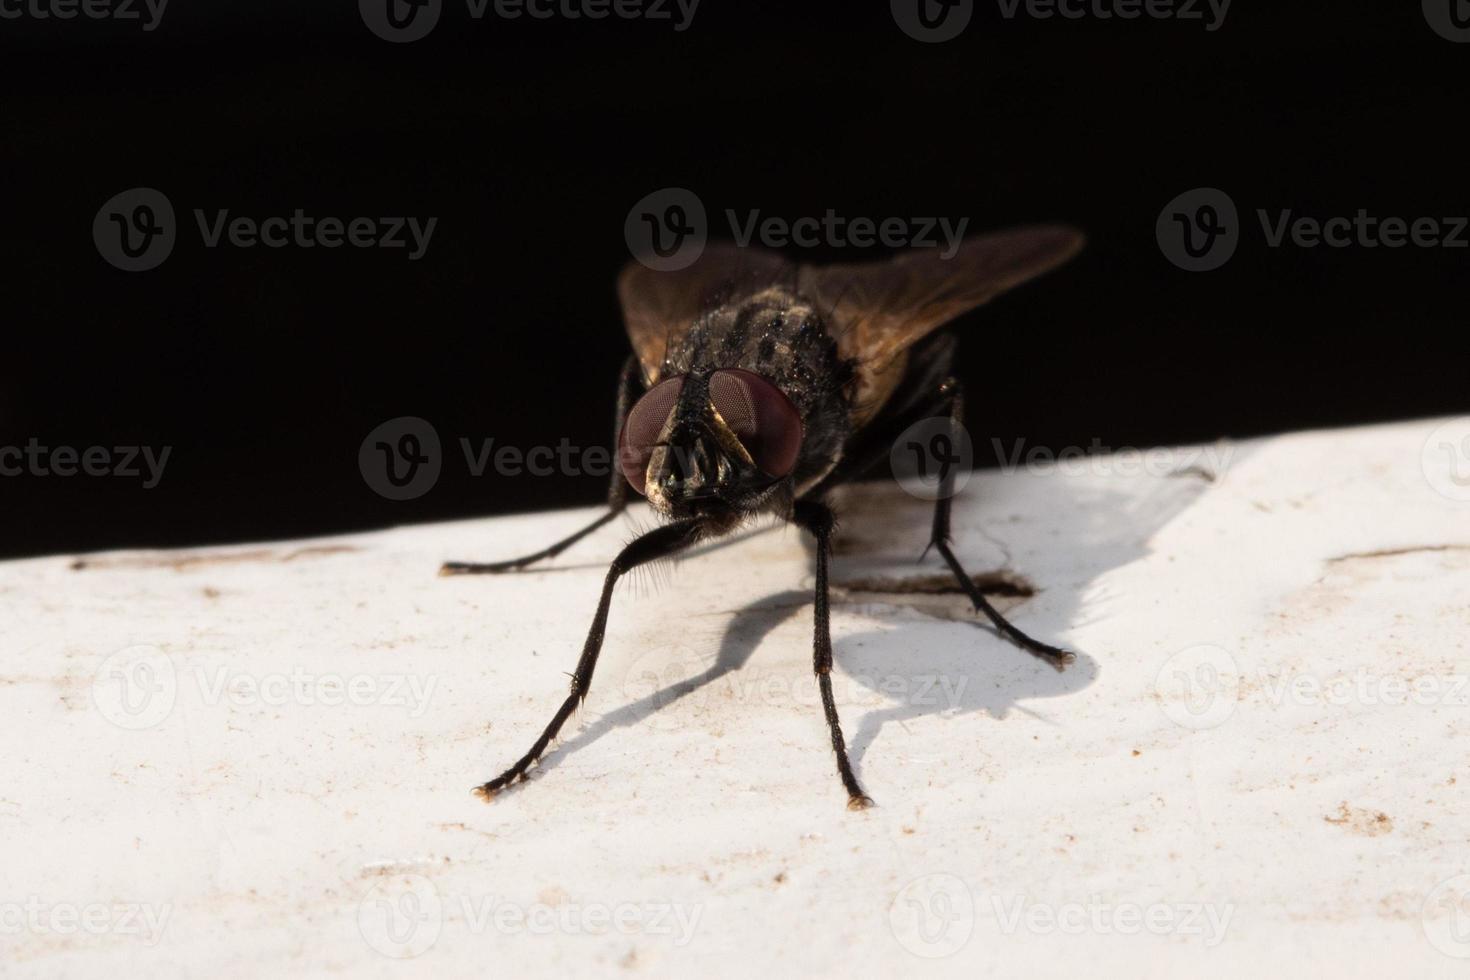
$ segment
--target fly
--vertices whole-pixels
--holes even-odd
[[[528,773],[587,694],[603,641],[614,585],[629,570],[730,532],[758,515],[775,515],[811,533],[816,541],[814,668],[841,780],[854,810],[873,805],[852,772],[832,692],[828,574],[835,515],[825,499],[833,487],[861,476],[889,457],[894,440],[919,420],[946,417],[955,443],[963,417],[963,386],[950,374],[956,338],[940,328],[996,296],[1065,262],[1082,247],[1083,236],[1067,226],[1032,226],[969,238],[947,259],[938,249],[912,250],[885,262],[818,266],[794,264],[773,253],[728,245],[708,247],[694,265],[663,273],[632,262],[619,275],[618,291],[633,351],[620,375],[615,416],[616,458],[606,513],[573,535],[533,554],[495,564],[446,562],[440,574],[505,573],[554,556],[614,519],[636,493],[645,497],[666,523],[627,544],[610,565],[594,618],[564,702],[529,751],[504,772],[475,790],[487,800]],[[1061,671],[1074,655],[1026,635],[992,607],[949,547],[953,467],[943,463],[929,542],[973,604],[1011,642]]]

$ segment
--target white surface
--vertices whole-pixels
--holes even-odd
[[[417,527],[301,544],[99,556],[77,571],[65,556],[1,565],[0,943],[6,976],[528,976],[535,975],[1102,976],[1465,976],[1470,967],[1470,877],[1470,850],[1466,637],[1470,624],[1470,504],[1451,479],[1470,419],[1431,437],[1433,421],[1223,446],[1229,464],[1213,484],[1193,476],[1123,476],[1108,458],[1073,473],[978,474],[958,501],[957,551],[976,573],[1007,566],[1042,590],[1011,610],[1021,628],[1079,650],[1078,664],[1061,676],[975,625],[954,600],[848,595],[834,605],[837,687],[849,743],[875,810],[846,811],[811,677],[810,557],[796,531],[767,530],[619,587],[590,701],[528,784],[485,805],[469,791],[525,751],[564,695],[608,560],[633,527],[607,528],[537,574],[437,578],[439,561],[515,556],[580,525],[593,511]],[[918,567],[930,510],[891,484],[876,484],[847,506],[835,578],[937,574],[936,558]],[[348,704],[331,688],[289,685],[294,672],[349,685]]]

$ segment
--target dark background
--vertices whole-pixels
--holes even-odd
[[[1464,96],[1470,49],[1433,34],[1416,3],[1236,4],[1214,34],[1197,21],[1006,20],[986,1],[958,40],[921,45],[897,29],[886,3],[705,0],[685,33],[662,21],[473,20],[452,0],[427,39],[394,46],[370,34],[353,4],[173,2],[152,34],[133,22],[0,20],[4,179],[0,189],[0,283],[4,289],[0,445],[172,445],[173,455],[157,489],[119,478],[0,477],[3,555],[284,537],[599,501],[603,478],[470,477],[456,444],[461,436],[520,446],[607,441],[615,373],[627,349],[611,284],[627,253],[622,222],[636,200],[666,185],[695,189],[713,216],[728,208],[793,218],[805,215],[970,217],[972,230],[1037,220],[1070,220],[1090,233],[1090,249],[1070,267],[964,320],[960,372],[970,388],[969,423],[983,456],[992,436],[1029,445],[1148,445],[1464,411],[1464,249],[1267,248],[1254,217],[1256,207],[1314,215],[1442,216],[1465,215]],[[194,207],[240,215],[438,216],[427,256],[410,263],[401,249],[204,249],[192,224]],[[1154,236],[1155,217],[1175,194],[1206,184],[1227,190],[1245,218],[1244,241],[1224,269],[1188,274],[1164,260]],[[135,185],[164,190],[180,215],[180,243],[157,270],[126,274],[103,262],[91,238],[92,219],[107,198]],[[358,445],[377,424],[403,414],[430,419],[446,444],[443,477],[424,497],[393,503],[369,490],[357,468]],[[853,249],[794,252],[804,259],[854,259]]]

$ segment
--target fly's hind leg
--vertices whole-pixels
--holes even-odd
[[[630,488],[617,463],[617,439],[618,431],[638,392],[640,372],[637,357],[630,355],[620,373],[614,421],[613,442],[613,464],[608,492],[608,511],[584,528],[540,551],[521,557],[500,562],[482,563],[450,561],[440,567],[440,575],[479,574],[495,574],[515,570],[544,559],[554,557],[573,544],[609,523],[626,508]]]
[[[944,472],[935,508],[930,544],[943,558],[960,587],[972,602],[976,611],[987,616],[1000,634],[1021,648],[1045,661],[1060,671],[1075,659],[1072,653],[1034,639],[1009,622],[986,598],[967,573],[950,548],[950,522],[955,470],[950,466]],[[948,403],[952,438],[958,445],[963,416],[963,388],[957,380],[949,377],[940,388]]]

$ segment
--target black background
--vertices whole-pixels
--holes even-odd
[[[460,436],[523,447],[607,441],[615,373],[627,349],[611,283],[627,255],[622,223],[636,200],[667,185],[693,188],[711,213],[969,217],[971,230],[1039,220],[1070,220],[1089,232],[1090,247],[1072,266],[964,320],[961,366],[977,448],[1024,438],[1028,445],[1146,445],[1456,412],[1466,408],[1462,249],[1267,248],[1254,209],[1311,215],[1448,216],[1467,214],[1462,136],[1469,48],[1433,34],[1417,3],[1234,4],[1218,32],[1197,21],[1007,20],[985,1],[961,38],[921,45],[898,29],[886,3],[704,0],[684,33],[666,21],[474,20],[453,0],[428,38],[395,46],[370,34],[353,4],[173,2],[151,34],[134,22],[0,20],[4,116],[0,232],[5,360],[0,396],[0,445],[172,445],[172,458],[157,489],[119,478],[0,477],[5,555],[282,537],[599,501],[603,478],[470,477],[456,446]],[[315,216],[437,216],[426,257],[410,263],[401,249],[203,248],[192,208],[263,218],[300,208]],[[1224,188],[1241,208],[1245,237],[1230,264],[1212,273],[1184,273],[1161,256],[1154,221],[1171,197],[1199,185]],[[157,270],[125,274],[102,261],[91,237],[92,219],[108,197],[136,185],[162,189],[180,215],[180,243]],[[358,446],[376,424],[403,414],[430,419],[446,445],[443,477],[423,498],[393,503],[371,492],[357,469]],[[803,259],[855,259],[853,249],[794,251]]]

